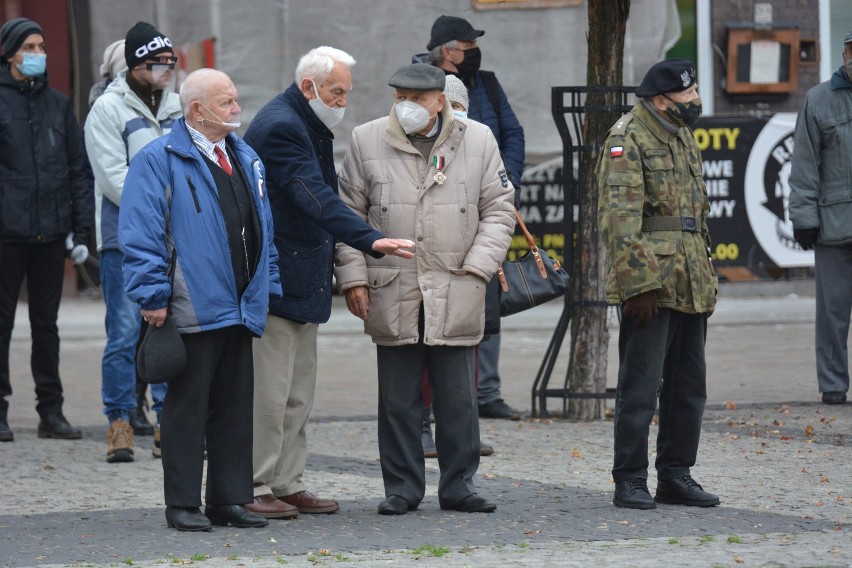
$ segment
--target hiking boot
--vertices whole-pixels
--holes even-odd
[[[657,489],[655,499],[656,502],[666,504],[673,504],[700,507],[712,507],[720,504],[720,500],[718,496],[704,491],[701,485],[696,482],[689,474],[681,474],[669,480],[662,480],[658,479]]]
[[[160,427],[158,424],[154,429],[154,443],[152,451],[153,458],[162,458],[161,442],[161,438]]]
[[[107,435],[107,444],[108,444],[106,461],[109,463],[134,462],[134,438],[132,429],[128,422],[120,419],[111,422]]]

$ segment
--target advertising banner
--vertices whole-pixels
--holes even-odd
[[[802,251],[795,242],[788,212],[789,192],[788,182],[793,146],[793,133],[796,117],[794,113],[780,113],[768,118],[736,117],[708,117],[700,119],[694,129],[694,136],[702,154],[704,175],[709,201],[708,225],[713,243],[712,254],[714,265],[724,274],[730,267],[742,267],[752,271],[769,267],[783,268],[813,266],[813,251]],[[542,248],[562,262],[565,243],[564,204],[562,185],[562,162],[560,158],[527,169],[524,173],[520,197],[520,211],[528,227]],[[526,249],[523,237],[515,236],[508,256],[514,259]]]

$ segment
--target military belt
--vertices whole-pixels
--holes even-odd
[[[647,217],[643,218],[642,228],[642,232],[667,231],[699,232],[698,224],[695,217],[679,216],[661,216],[659,217]]]

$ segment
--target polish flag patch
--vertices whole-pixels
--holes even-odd
[[[610,157],[612,158],[617,157],[621,157],[623,154],[623,147],[621,146],[615,146],[610,148]]]

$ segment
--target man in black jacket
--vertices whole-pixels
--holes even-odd
[[[9,366],[9,348],[20,288],[25,277],[27,281],[32,342],[31,366],[37,399],[36,409],[40,416],[37,436],[44,438],[79,439],[82,432],[69,424],[62,412],[64,397],[59,372],[59,338],[56,324],[62,289],[66,250],[66,237],[73,233],[70,249],[75,262],[83,262],[88,254],[86,247],[93,217],[92,198],[85,172],[85,160],[82,131],[65,96],[48,86],[43,29],[35,22],[25,18],[16,18],[5,23],[0,30],[0,109],[0,170],[0,272],[0,441],[13,441],[14,436],[7,422],[8,396],[12,394]]]

